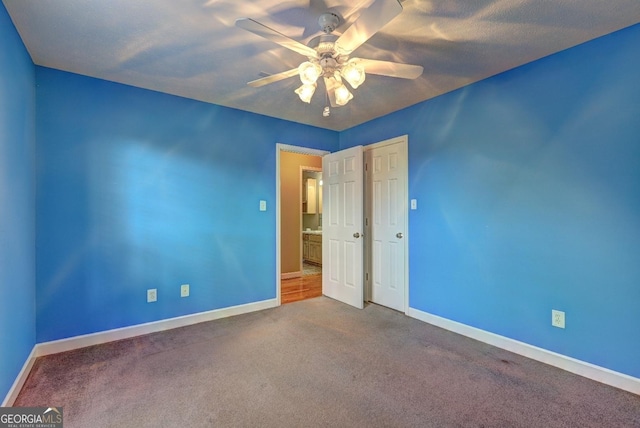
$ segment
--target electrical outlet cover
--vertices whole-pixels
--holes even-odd
[[[189,284],[183,284],[182,286],[181,284],[180,293],[181,297],[187,297],[189,296],[190,288]]]
[[[147,292],[147,302],[156,302],[157,300],[157,289],[148,289]]]
[[[552,326],[565,329],[565,312],[557,310],[552,310]]]

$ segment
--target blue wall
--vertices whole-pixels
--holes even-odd
[[[275,235],[275,159],[277,142],[336,151],[338,143],[338,133],[181,98],[45,68],[36,67],[37,94],[37,341],[42,342],[267,299],[276,298]],[[158,302],[149,305],[146,301],[146,289],[158,288]],[[190,283],[190,298],[180,298],[180,284]],[[267,200],[268,212],[259,212],[260,199]]]
[[[8,15],[4,6],[0,4],[0,403],[9,390],[35,344],[35,159],[34,155],[35,135],[35,109],[34,66]]]
[[[410,211],[410,303],[411,307],[635,376],[640,378],[640,258],[640,49],[640,25],[631,27],[341,133],[340,148],[374,142],[402,134],[409,134],[409,197],[418,199],[418,211]],[[550,326],[551,308],[566,311],[566,330]]]

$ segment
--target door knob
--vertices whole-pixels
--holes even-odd
[[[358,238],[360,237],[360,234],[357,232],[353,234],[353,237],[357,239]]]
[[[397,238],[399,239],[403,238],[403,234],[400,232],[399,231],[396,235]]]

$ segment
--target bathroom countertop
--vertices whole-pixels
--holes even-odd
[[[309,234],[320,235],[322,234],[322,230],[303,230],[302,233],[305,234]]]

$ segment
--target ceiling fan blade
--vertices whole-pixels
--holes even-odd
[[[370,7],[364,10],[358,18],[337,40],[336,44],[343,53],[349,54],[359,47],[400,13],[403,9],[398,0],[376,0]]]
[[[418,65],[414,65],[392,62],[367,59],[357,59],[358,63],[364,67],[365,73],[387,76],[406,79],[415,79],[423,74],[423,67]]]
[[[271,75],[258,79],[248,82],[247,85],[254,87],[259,87],[285,79],[291,77],[298,75],[298,70],[299,69],[296,68],[283,72]]]
[[[250,18],[240,18],[236,20],[235,25],[238,27],[253,33],[286,48],[308,57],[317,58],[317,52],[313,49],[282,34]]]
[[[324,77],[324,81],[326,89],[327,96],[329,100],[331,107],[338,107],[337,103],[336,105],[335,90],[338,85],[336,81],[335,80],[330,78]]]

